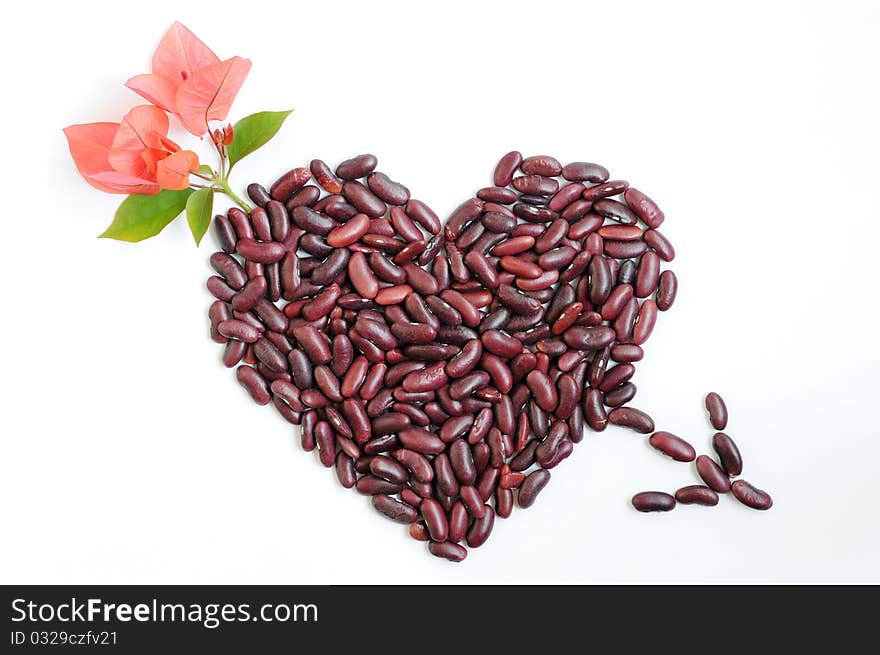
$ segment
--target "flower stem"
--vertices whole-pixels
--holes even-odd
[[[226,179],[221,178],[216,180],[217,184],[223,192],[243,209],[247,212],[251,212],[252,207],[234,192],[229,185]]]

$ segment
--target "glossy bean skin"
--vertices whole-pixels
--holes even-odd
[[[416,509],[405,503],[398,501],[390,496],[378,494],[372,496],[371,503],[376,510],[391,520],[399,523],[408,524],[415,523],[419,517],[419,513]]]
[[[713,437],[712,444],[715,451],[719,458],[722,467],[729,477],[734,477],[740,475],[743,469],[743,462],[742,457],[738,448],[734,441],[726,434],[722,432],[717,432]]]
[[[544,469],[538,469],[527,475],[525,479],[519,487],[517,495],[517,504],[522,508],[527,508],[533,505],[539,493],[546,486],[550,479],[550,472]]]
[[[725,403],[721,396],[715,392],[709,392],[705,399],[705,404],[711,425],[717,430],[723,430],[727,427],[728,417],[728,411]]]
[[[659,311],[666,311],[671,308],[677,295],[678,287],[677,277],[675,276],[674,272],[670,270],[666,270],[660,274],[655,302]]]
[[[666,492],[649,491],[647,492],[641,492],[633,496],[631,502],[634,508],[640,512],[664,512],[669,511],[675,508],[676,502],[675,498]]]
[[[660,452],[677,461],[684,462],[689,462],[694,461],[696,457],[696,453],[693,447],[689,443],[677,436],[668,432],[659,431],[652,434],[649,440],[650,445]]]
[[[378,162],[376,157],[371,154],[363,154],[341,162],[336,169],[336,176],[344,180],[354,180],[365,177],[374,171]]]
[[[568,164],[562,168],[561,174],[566,180],[573,181],[585,181],[597,184],[605,182],[609,179],[609,173],[607,169],[601,165],[587,162],[574,162]]]
[[[505,187],[510,184],[516,171],[520,166],[523,160],[522,154],[517,151],[511,151],[503,156],[497,164],[493,174],[493,182],[496,187]]]
[[[706,455],[701,455],[695,459],[697,471],[702,480],[711,488],[718,493],[727,493],[731,488],[731,483],[727,475],[716,462]]]
[[[648,196],[634,188],[631,187],[625,190],[624,197],[625,201],[628,206],[645,224],[652,228],[658,228],[665,221],[665,216],[658,206]]]
[[[675,500],[681,504],[695,504],[709,506],[714,506],[718,504],[719,500],[718,494],[712,489],[706,486],[700,485],[690,485],[678,489],[675,493]]]
[[[760,510],[766,510],[772,507],[773,501],[770,495],[766,492],[753,486],[744,480],[739,479],[733,482],[732,487],[733,495],[744,505],[753,509]]]
[[[431,541],[428,545],[428,549],[431,554],[444,559],[454,562],[461,562],[467,557],[467,551],[464,547],[449,541],[437,542],[439,541]]]
[[[618,426],[627,427],[639,433],[648,434],[654,431],[654,422],[652,418],[643,411],[629,407],[618,407],[611,410],[608,414],[608,421],[613,424]]]

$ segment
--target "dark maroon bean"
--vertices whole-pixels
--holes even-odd
[[[375,170],[377,163],[377,158],[371,154],[363,154],[341,162],[336,169],[336,175],[345,180],[353,180],[365,177]]]
[[[597,386],[603,392],[609,392],[630,379],[635,374],[635,367],[629,363],[624,363],[613,367],[607,372],[599,384],[590,386]]]
[[[584,205],[580,205],[572,211],[566,216],[563,210],[581,199],[581,195],[585,189],[584,185],[580,183],[574,183],[563,186],[550,200],[548,205],[549,209],[559,212],[563,212],[562,218],[567,221],[573,220],[573,215],[577,213]],[[584,210],[584,214],[588,211],[589,207]]]
[[[476,480],[476,470],[471,449],[466,441],[462,439],[458,439],[453,441],[449,448],[449,459],[456,478],[461,485],[473,485]]]
[[[495,168],[493,175],[493,183],[499,187],[506,187],[511,183],[514,174],[519,167],[523,160],[522,154],[517,151],[511,151],[503,156],[499,161]]]
[[[283,242],[288,236],[290,229],[290,220],[287,210],[284,205],[277,201],[273,200],[267,204],[264,212],[267,216],[267,221],[269,228],[269,234],[265,236],[257,235],[264,240],[273,240],[279,242]],[[254,212],[258,211],[255,208]]]
[[[665,216],[653,200],[641,192],[634,188],[627,188],[624,197],[627,204],[638,217],[647,225],[652,228],[657,228],[663,223]]]
[[[372,218],[378,218],[383,216],[387,210],[386,204],[365,186],[359,182],[355,181],[347,181],[343,187],[343,195],[357,210]]]
[[[434,471],[429,461],[421,454],[405,448],[400,448],[392,452],[392,456],[411,472],[416,479],[421,482],[431,482],[434,478]]]
[[[320,196],[321,190],[317,187],[313,185],[306,185],[295,192],[283,205],[289,214],[292,210],[299,206],[315,206]]]
[[[405,468],[395,460],[390,457],[382,455],[377,455],[370,461],[370,472],[376,476],[394,483],[401,484],[405,484],[409,478],[409,474]]]
[[[463,229],[472,221],[480,216],[484,204],[479,199],[473,198],[464,202],[455,209],[447,221],[444,230],[447,241],[455,241]]]
[[[217,330],[220,335],[229,339],[234,339],[249,343],[255,343],[260,337],[260,331],[253,326],[241,320],[234,319],[230,319],[220,322],[217,327]]]
[[[269,193],[272,198],[278,201],[283,202],[287,200],[295,191],[306,184],[311,178],[311,171],[307,168],[295,168],[282,175],[270,188]]]
[[[718,504],[719,500],[718,494],[710,488],[702,485],[690,485],[678,489],[675,493],[675,499],[678,503],[685,504],[696,504],[708,506],[714,506]]]
[[[386,495],[377,494],[372,496],[371,501],[375,509],[387,517],[396,522],[406,524],[414,523],[419,519],[419,514],[417,510],[411,506]]]
[[[254,231],[248,215],[243,211],[236,207],[232,207],[227,211],[227,216],[238,238],[254,238]]]
[[[575,325],[564,332],[562,336],[563,340],[568,347],[584,350],[600,350],[610,345],[614,341],[615,335],[614,330],[605,326],[586,327]]]
[[[654,421],[649,415],[642,411],[631,407],[618,407],[611,410],[608,414],[608,418],[609,422],[615,425],[631,428],[637,432],[646,434],[653,432],[655,428]]]
[[[743,466],[742,458],[738,448],[733,440],[726,434],[722,432],[718,432],[713,437],[713,448],[719,457],[722,467],[729,476],[733,477],[741,474]]]
[[[355,486],[357,479],[354,467],[353,460],[343,452],[341,450],[337,455],[335,465],[338,480],[343,487],[349,489]]]
[[[466,558],[467,554],[466,548],[450,541],[430,541],[428,544],[428,549],[431,554],[448,560],[454,562],[461,562]]]
[[[494,186],[483,188],[476,192],[476,196],[483,201],[505,204],[511,204],[515,202],[517,197],[515,192],[507,188]]]
[[[604,401],[607,406],[612,407],[618,407],[624,405],[632,400],[635,396],[637,392],[636,384],[630,383],[625,383],[604,394]]]
[[[674,509],[676,502],[675,498],[668,493],[656,491],[650,491],[646,492],[641,492],[633,496],[631,501],[634,508],[640,512],[655,512],[660,511],[665,512]]]
[[[694,461],[696,457],[696,453],[693,447],[689,443],[677,436],[668,432],[658,431],[651,435],[649,439],[650,445],[659,451],[677,461],[686,462]]]
[[[608,198],[603,198],[594,202],[592,208],[594,212],[625,225],[635,225],[638,220],[637,216],[626,205]],[[608,237],[616,239],[620,237]]]
[[[524,174],[529,175],[558,176],[562,171],[562,166],[555,158],[545,155],[531,156],[524,159],[520,164],[519,168]]]
[[[423,454],[435,454],[442,453],[445,449],[445,444],[441,439],[432,433],[420,428],[414,428],[410,427],[399,431],[398,436],[402,445],[407,448]]]
[[[263,186],[257,183],[252,183],[248,185],[246,190],[249,198],[257,205],[264,208],[271,199],[269,193]]]
[[[555,179],[538,175],[526,175],[513,178],[512,183],[515,189],[524,194],[543,195],[551,195],[556,193],[559,187],[558,183]]]
[[[333,194],[337,194],[341,192],[342,188],[342,181],[334,175],[329,167],[326,163],[318,159],[313,159],[310,164],[310,170],[316,182],[327,192]]]
[[[231,319],[232,317],[229,306],[224,302],[220,300],[215,300],[209,308],[209,317],[211,325],[211,339],[218,343],[227,343],[228,339],[222,335],[216,330],[220,322]]]
[[[677,294],[677,279],[672,270],[666,270],[660,276],[655,301],[659,311],[667,311],[673,304]]]
[[[526,471],[535,461],[536,453],[539,443],[536,439],[531,441],[508,463],[512,471]]]
[[[518,217],[526,221],[533,223],[546,223],[555,220],[559,217],[559,213],[549,209],[550,208],[536,207],[522,203],[517,203],[513,208],[513,213]]]
[[[318,235],[327,235],[336,227],[337,223],[332,219],[306,206],[301,206],[293,209],[291,216],[292,222],[307,233]]]
[[[648,247],[646,243],[642,241],[633,241],[605,240],[603,244],[603,251],[606,256],[618,259],[628,259],[638,257],[648,251]]]
[[[313,363],[318,365],[326,363],[331,360],[331,351],[326,336],[322,334],[311,324],[306,324],[292,329],[292,336],[294,337]]]
[[[529,508],[535,501],[537,496],[550,480],[551,474],[547,471],[543,469],[538,469],[529,474],[518,489],[517,500],[518,505],[522,508]]]
[[[262,276],[258,276],[249,280],[241,290],[232,299],[231,303],[234,310],[242,312],[247,312],[255,306],[259,299],[265,295],[268,289],[266,278]]]
[[[773,506],[773,502],[771,496],[766,492],[753,486],[744,480],[735,480],[732,485],[732,490],[735,497],[743,504],[753,509],[762,510],[766,510]]]
[[[210,260],[211,265],[222,277],[230,287],[236,290],[240,290],[247,282],[248,278],[244,270],[238,262],[231,256],[225,253],[218,252],[211,255]]]
[[[410,199],[407,203],[405,208],[408,216],[421,225],[432,234],[439,234],[441,226],[438,216],[423,202],[415,199]]]
[[[210,276],[207,281],[207,287],[209,291],[213,296],[221,301],[226,302],[230,301],[237,291],[228,285],[220,276]]]
[[[288,361],[284,354],[271,342],[265,338],[259,338],[254,344],[254,353],[256,357],[268,367],[274,371],[281,372],[286,372],[288,368]]]
[[[239,240],[236,246],[236,253],[248,260],[264,264],[274,263],[279,261],[285,256],[286,252],[284,247],[281,243],[273,242],[260,242],[253,239],[244,238]]]
[[[548,376],[540,370],[534,370],[527,374],[526,380],[527,384],[535,399],[539,407],[545,411],[550,412],[554,411],[558,404],[558,395],[555,387]]]
[[[725,493],[731,490],[731,484],[727,475],[716,462],[706,455],[700,455],[696,460],[696,466],[698,473],[705,483],[714,490],[719,493]]]
[[[642,347],[632,344],[617,344],[612,347],[611,352],[611,357],[614,361],[621,362],[631,362],[640,361],[643,357],[644,353]]]
[[[613,281],[607,262],[604,257],[598,256],[593,256],[588,266],[589,280],[589,299],[591,303],[598,306],[605,302],[612,291]]]
[[[266,380],[251,366],[243,365],[236,368],[236,376],[238,381],[248,392],[256,403],[260,405],[267,405],[271,400],[271,394]]]
[[[601,183],[586,189],[582,195],[585,200],[596,201],[605,198],[620,194],[626,190],[629,186],[628,182],[623,180],[614,180]]]
[[[213,224],[215,237],[219,246],[223,252],[228,253],[234,252],[237,240],[237,236],[231,223],[227,217],[221,214],[217,214],[214,218]]]
[[[658,308],[656,302],[652,299],[648,299],[642,303],[633,326],[632,338],[632,342],[637,345],[642,345],[648,340],[656,324]]]
[[[392,181],[386,174],[379,172],[372,172],[367,177],[367,184],[370,190],[378,197],[382,200],[392,205],[404,205],[408,202],[410,195],[409,190],[402,184]]]
[[[425,522],[432,539],[436,542],[441,542],[445,541],[448,535],[448,522],[446,514],[438,501],[432,498],[426,498],[421,502],[420,511]]]
[[[609,419],[605,409],[601,392],[597,389],[587,389],[585,395],[584,406],[584,410],[586,421],[590,428],[596,431],[603,431],[606,427]]]
[[[674,260],[675,256],[675,251],[672,245],[664,235],[656,230],[647,230],[644,235],[644,239],[647,245],[651,247],[663,260],[669,262]]]
[[[362,494],[375,496],[384,494],[391,495],[399,493],[402,489],[402,485],[390,482],[386,480],[370,475],[365,475],[357,481],[356,486],[357,491]]]
[[[709,392],[705,399],[705,405],[709,415],[710,422],[716,430],[725,430],[728,420],[728,412],[725,404],[721,396],[715,392]]]
[[[572,162],[563,167],[561,171],[562,176],[567,180],[572,181],[588,181],[594,183],[602,183],[608,180],[609,176],[608,170],[604,167],[597,164],[585,162]]]
[[[460,490],[460,486],[452,468],[448,455],[445,453],[441,453],[434,458],[433,463],[436,484],[438,489],[443,493],[449,496],[457,496]]]
[[[225,347],[222,361],[227,368],[231,368],[240,362],[248,349],[248,345],[246,342],[235,340],[229,340]]]
[[[484,544],[488,538],[494,525],[495,511],[486,504],[482,518],[475,521],[467,533],[467,543],[469,547],[476,548]]]
[[[654,292],[658,284],[660,272],[660,259],[658,255],[652,251],[648,251],[642,255],[638,269],[634,291],[636,296],[640,298],[645,298]]]

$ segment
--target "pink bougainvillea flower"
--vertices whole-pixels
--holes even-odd
[[[71,154],[79,171],[90,185],[108,193],[139,194],[156,194],[162,189],[183,189],[189,187],[189,173],[197,169],[199,164],[197,155],[191,151],[183,151],[172,141],[167,138],[168,116],[157,107],[142,105],[131,110],[120,123],[96,123],[70,126],[64,130]]]
[[[161,40],[152,60],[152,73],[135,76],[126,83],[128,87],[159,107],[178,116],[186,129],[196,136],[201,136],[208,132],[208,120],[226,120],[231,105],[250,69],[251,61],[237,57],[222,61],[200,40],[182,24],[176,22]]]

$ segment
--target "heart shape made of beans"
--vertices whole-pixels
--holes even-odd
[[[564,166],[550,156],[524,157],[511,151],[497,163],[492,185],[461,204],[443,224],[428,206],[376,168],[376,157],[364,154],[341,163],[334,171],[319,159],[285,174],[268,189],[252,183],[247,192],[256,206],[249,214],[237,207],[214,219],[214,232],[221,249],[209,259],[216,273],[207,283],[216,300],[209,309],[212,339],[225,345],[223,361],[259,405],[273,404],[287,421],[300,426],[303,450],[317,450],[322,465],[335,468],[340,484],[370,496],[373,506],[388,518],[408,525],[411,537],[428,543],[430,553],[453,561],[487,540],[496,517],[509,518],[515,504],[529,508],[550,478],[550,470],[569,456],[587,429],[602,431],[609,422],[648,434],[655,428],[649,415],[626,405],[637,392],[631,380],[659,313],[671,307],[678,286],[673,271],[660,272],[661,262],[674,259],[674,249],[658,229],[665,216],[650,198],[596,164],[578,161]]]

